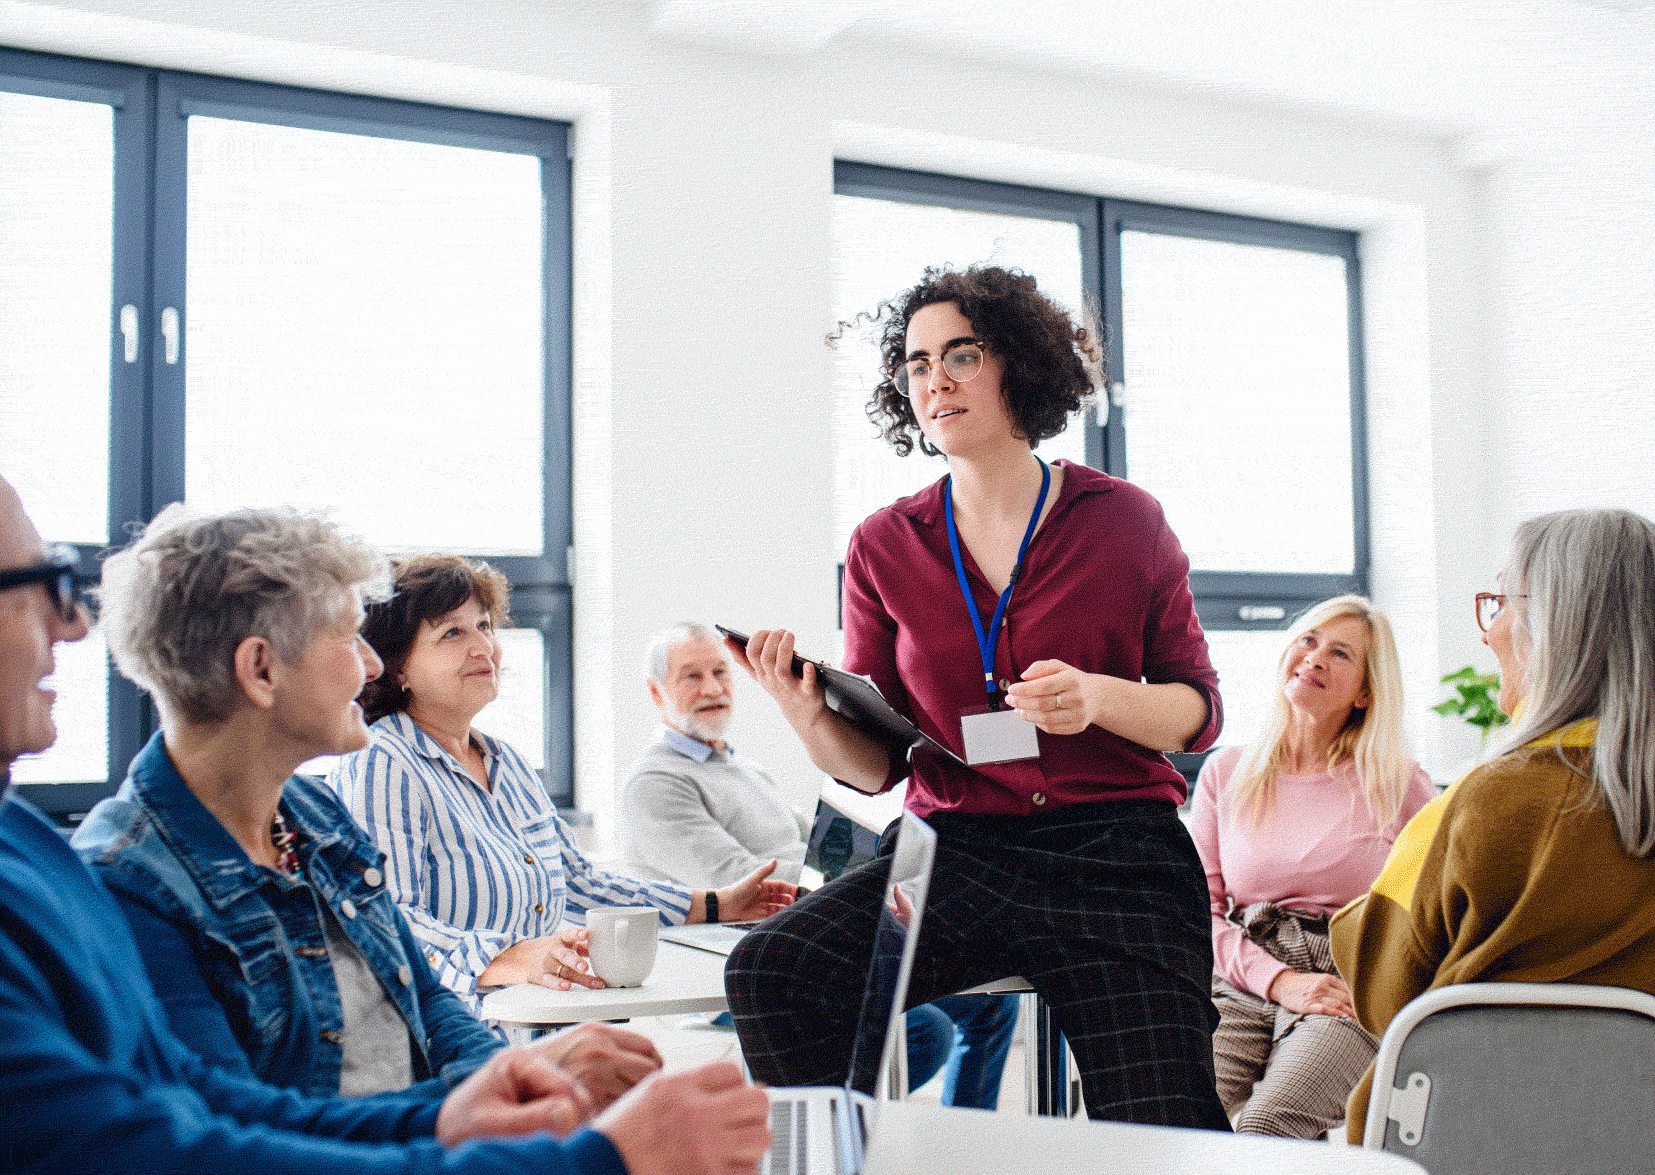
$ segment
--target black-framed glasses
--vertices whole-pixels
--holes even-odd
[[[1477,622],[1481,630],[1485,632],[1504,608],[1508,600],[1514,598],[1527,598],[1526,595],[1515,594],[1511,595],[1486,592],[1480,592],[1475,595],[1475,609]]]
[[[986,350],[984,344],[975,340],[965,340],[948,347],[942,354],[940,362],[944,373],[955,383],[969,382],[981,373],[984,367]],[[900,392],[911,398],[923,393],[930,386],[933,360],[927,357],[909,359],[893,372],[893,381]]]
[[[39,582],[43,583],[57,613],[65,623],[73,623],[77,617],[81,599],[80,595],[79,556],[75,548],[65,544],[57,544],[48,548],[44,562],[28,567],[0,571],[0,591]]]

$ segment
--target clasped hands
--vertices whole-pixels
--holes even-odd
[[[1295,1013],[1304,1014],[1315,1014],[1356,1019],[1356,1012],[1350,991],[1344,980],[1336,975],[1300,972],[1288,970],[1280,973],[1271,981],[1266,995],[1267,999]]]
[[[661,1067],[663,1062],[652,1041],[636,1032],[601,1023],[584,1023],[525,1045],[503,1048],[451,1092],[438,1113],[437,1138],[450,1145],[467,1138],[512,1135],[547,1130],[562,1138],[583,1125]]]
[[[439,1110],[434,1136],[447,1147],[469,1139],[523,1135],[547,1130],[560,1138],[589,1123],[615,1145],[630,1175],[722,1175],[753,1171],[770,1143],[767,1095],[744,1079],[736,1065],[722,1061],[669,1075],[659,1073],[660,1059],[647,1039],[609,1025],[586,1024],[533,1045],[503,1049],[452,1091]],[[571,1055],[584,1049],[592,1057],[613,1044],[622,1053],[640,1054],[639,1045],[648,1050],[647,1074],[607,1105],[586,1085],[590,1071],[578,1078],[569,1071]]]

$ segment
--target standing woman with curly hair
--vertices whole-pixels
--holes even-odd
[[[1227,1129],[1212,1071],[1211,947],[1203,866],[1176,812],[1187,786],[1163,753],[1209,747],[1222,721],[1216,681],[1188,586],[1188,562],[1155,500],[1129,483],[1063,460],[1048,467],[1033,452],[1087,402],[1095,386],[1096,343],[1024,273],[986,266],[958,272],[930,269],[919,284],[880,309],[885,372],[868,410],[899,454],[919,448],[948,458],[949,476],[865,519],[851,539],[844,571],[845,669],[871,677],[887,699],[964,763],[919,750],[909,761],[863,735],[827,709],[812,667],[791,675],[792,633],[759,631],[738,658],[781,707],[815,763],[838,780],[872,793],[908,779],[907,807],[935,827],[940,844],[908,1000],[917,1004],[1008,975],[1024,975],[1053,1009],[1078,1061],[1091,1117]],[[849,1067],[853,1021],[889,862],[882,857],[811,894],[748,936],[732,956],[725,978],[744,1052],[756,1080],[779,1085],[842,1083]]]

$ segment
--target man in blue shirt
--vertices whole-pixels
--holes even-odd
[[[87,635],[68,560],[48,556],[12,487],[0,478],[0,774],[9,776],[0,806],[0,1169],[22,1171],[231,1172],[241,1175],[409,1171],[500,1172],[526,1170],[573,1175],[668,1175],[753,1170],[768,1141],[767,1099],[727,1063],[646,1080],[583,1129],[592,1104],[585,1090],[542,1057],[512,1048],[498,1053],[439,1104],[398,1098],[309,1100],[205,1065],[171,1034],[119,908],[42,815],[10,792],[9,767],[20,755],[44,752],[56,739],[52,691],[41,684],[52,673],[54,645]]]

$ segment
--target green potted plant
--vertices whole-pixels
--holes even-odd
[[[1480,673],[1470,665],[1441,677],[1441,683],[1455,687],[1455,695],[1431,707],[1436,713],[1446,716],[1458,716],[1479,729],[1481,744],[1484,748],[1491,730],[1510,721],[1509,717],[1499,709],[1497,702],[1500,685],[1500,678],[1498,672]]]

